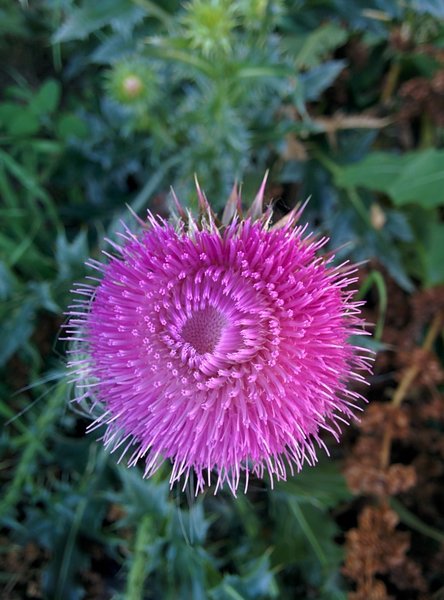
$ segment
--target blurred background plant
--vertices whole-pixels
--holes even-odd
[[[0,286],[2,333],[0,339],[2,484],[0,549],[2,598],[87,598],[290,598],[356,598],[426,598],[444,586],[443,505],[442,313],[444,305],[444,13],[443,3],[426,0],[371,0],[367,2],[264,0],[203,0],[154,2],[149,0],[41,0],[31,3],[0,0]],[[85,276],[84,259],[99,252],[105,234],[112,236],[122,218],[131,221],[126,204],[143,216],[146,209],[167,215],[171,184],[182,201],[195,208],[194,172],[215,210],[221,210],[235,179],[243,182],[244,198],[252,197],[266,169],[271,170],[268,195],[280,215],[311,195],[305,216],[316,230],[329,235],[338,260],[369,261],[360,269],[360,295],[368,300],[368,318],[376,324],[373,345],[380,351],[369,399],[375,401],[359,429],[351,432],[341,448],[329,442],[334,456],[273,490],[257,481],[247,496],[210,495],[194,500],[166,488],[164,473],[148,482],[107,456],[85,431],[88,421],[67,404],[69,391],[61,364],[65,348],[57,339],[72,282]]]

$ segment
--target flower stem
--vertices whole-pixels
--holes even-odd
[[[144,596],[144,583],[148,571],[149,555],[149,551],[148,547],[151,541],[152,523],[152,515],[146,514],[142,519],[138,527],[135,538],[134,551],[128,576],[127,583],[127,588],[125,598],[128,600],[142,600]]]
[[[384,106],[388,104],[392,98],[401,72],[401,64],[398,60],[394,60],[396,61],[392,62],[386,78],[383,88],[381,96],[381,102]]]

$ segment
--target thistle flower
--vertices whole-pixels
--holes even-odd
[[[271,225],[271,210],[261,215],[265,180],[246,218],[242,219],[240,194],[235,186],[219,227],[205,197],[197,185],[202,215],[197,221],[184,211],[175,198],[180,216],[175,226],[149,214],[140,236],[125,228],[120,246],[110,241],[117,255],[107,254],[108,264],[90,259],[89,265],[101,273],[96,285],[79,284],[75,291],[79,299],[71,309],[68,330],[74,344],[70,365],[77,383],[77,400],[87,400],[101,412],[91,428],[106,425],[104,445],[128,457],[129,467],[145,459],[145,476],[151,476],[167,458],[172,462],[171,485],[184,477],[184,487],[193,471],[196,479],[196,493],[211,484],[211,473],[216,474],[216,491],[226,482],[235,495],[242,475],[246,490],[250,473],[262,478],[267,471],[271,479],[285,480],[288,473],[316,462],[316,446],[326,448],[321,436],[322,429],[339,439],[340,425],[352,418],[362,396],[349,388],[352,381],[364,381],[359,371],[369,370],[369,359],[364,349],[349,344],[351,334],[363,335],[359,306],[348,287],[355,281],[356,267],[331,265],[332,256],[315,256],[327,239],[317,239],[296,223],[302,212],[296,210],[275,225]]]
[[[236,8],[236,4],[225,0],[192,0],[186,6],[186,13],[183,19],[183,23],[185,28],[185,37],[189,40],[191,47],[200,50],[205,57],[219,53],[226,54],[230,52],[232,45],[232,35],[237,23]]]

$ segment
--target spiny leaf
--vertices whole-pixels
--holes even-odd
[[[81,8],[77,8],[72,11],[65,22],[59,29],[54,36],[53,41],[54,43],[85,39],[91,33],[107,25],[112,25],[121,31],[123,23],[127,31],[144,16],[144,11],[138,7],[130,0],[102,0],[99,2],[85,2]]]
[[[312,68],[318,66],[323,58],[335,49],[345,43],[348,37],[347,32],[340,26],[332,22],[322,25],[313,31],[295,35],[291,37],[291,40],[286,39],[283,43],[295,58],[296,67],[300,69],[305,68]]]

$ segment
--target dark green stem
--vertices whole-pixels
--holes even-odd
[[[152,515],[145,515],[142,519],[136,533],[134,551],[128,576],[127,583],[127,588],[125,598],[128,600],[142,600],[144,595],[144,584],[148,569],[147,564],[149,561],[149,546],[151,542],[152,526]]]

